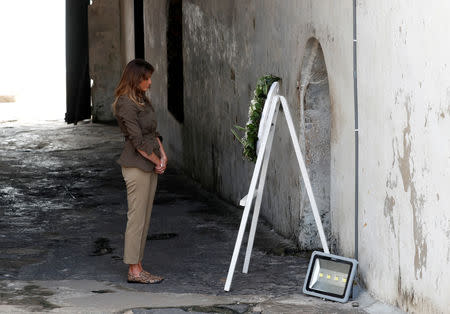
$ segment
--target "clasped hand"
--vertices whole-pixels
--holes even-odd
[[[155,173],[159,174],[163,174],[166,169],[167,165],[167,158],[161,158],[161,162],[160,165],[155,165],[154,172],[155,170]]]

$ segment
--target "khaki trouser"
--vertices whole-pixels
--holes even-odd
[[[128,211],[127,216],[128,219],[125,233],[124,256],[124,263],[129,264],[137,264],[142,261],[145,246],[148,232],[154,197],[157,184],[158,175],[153,172],[145,172],[137,168],[132,168],[122,167],[122,173],[126,184],[127,190]]]

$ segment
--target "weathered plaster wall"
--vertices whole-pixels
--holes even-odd
[[[158,131],[162,134],[164,146],[169,159],[169,163],[181,166],[183,165],[183,133],[185,129],[170,113],[167,108],[167,45],[166,40],[167,18],[167,13],[168,7],[166,1],[154,0],[144,0],[144,25],[145,51],[146,59],[155,67],[155,71],[152,76],[152,84],[150,92],[150,97],[158,117]]]
[[[358,1],[358,62],[360,117],[360,237],[359,254],[361,278],[369,290],[378,297],[412,312],[425,313],[444,313],[448,310],[450,249],[450,215],[446,207],[450,197],[446,191],[450,169],[450,141],[442,134],[450,134],[450,81],[447,58],[450,52],[450,45],[436,38],[446,38],[446,16],[450,9],[450,4],[443,0],[425,4],[417,0],[399,3],[384,0],[376,2]],[[271,0],[251,1],[183,0],[183,47],[185,92],[185,123],[179,124],[167,110],[166,1],[146,0],[145,5],[146,58],[156,66],[151,94],[157,110],[169,157],[205,186],[235,204],[247,191],[254,165],[241,158],[241,146],[233,137],[230,131],[234,124],[245,125],[247,118],[248,106],[257,78],[268,72],[282,77],[281,93],[285,95],[291,107],[302,147],[307,150],[304,107],[301,103],[299,83],[304,79],[302,65],[308,55],[307,41],[316,38],[322,49],[328,78],[330,113],[330,168],[329,191],[332,237],[335,242],[334,253],[352,257],[354,252],[354,136],[352,52],[352,1],[310,0],[275,1]],[[280,113],[261,213],[274,225],[275,230],[289,237],[298,237],[298,244],[304,248],[321,247],[318,238],[302,217],[309,212],[287,128]],[[313,92],[304,94],[306,101],[315,99]]]
[[[247,117],[248,104],[257,79],[263,74],[272,73],[283,78],[282,91],[288,98],[300,134],[305,127],[297,88],[307,40],[313,37],[317,38],[322,46],[329,78],[330,95],[331,151],[330,180],[328,184],[331,212],[335,217],[335,237],[341,252],[351,255],[353,249],[352,216],[353,193],[345,189],[345,183],[353,184],[352,128],[351,124],[353,111],[352,102],[347,99],[351,94],[351,47],[351,37],[346,38],[343,31],[351,32],[351,2],[336,8],[330,7],[328,1],[313,2],[286,1],[282,2],[266,1],[259,2],[217,1],[183,1],[183,47],[185,91],[185,120],[183,124],[178,123],[167,110],[167,58],[165,33],[167,25],[167,3],[149,0],[144,2],[145,18],[146,57],[155,67],[151,95],[159,117],[160,129],[166,140],[166,147],[173,162],[180,164],[207,188],[217,192],[224,198],[236,204],[246,193],[254,165],[242,159],[240,144],[233,137],[230,130],[235,124],[245,125]],[[306,227],[310,232],[302,233],[299,243],[305,248],[321,247],[313,224],[307,224],[300,219],[310,214],[309,205],[302,197],[302,184],[286,125],[280,116],[268,181],[261,213],[273,223],[276,230],[288,237],[298,237]],[[317,186],[318,196],[322,188]]]
[[[330,245],[335,245],[331,234],[330,207],[330,191],[331,139],[331,108],[328,78],[323,52],[320,43],[314,38],[310,38],[307,43],[301,68],[300,79],[297,84],[299,96],[301,127],[300,132],[302,140],[302,149],[308,168],[308,175],[315,194],[315,199],[321,216],[321,220]],[[306,191],[302,190],[301,198],[302,200],[300,210],[301,214],[300,219],[298,239],[299,246],[309,248],[318,246],[317,231],[314,218],[311,214],[310,202]]]
[[[107,122],[115,120],[111,110],[111,105],[114,99],[114,89],[119,81],[122,70],[121,45],[121,30],[120,9],[119,0],[95,0],[88,10],[89,28],[89,65],[90,76],[93,81],[93,85],[91,90],[92,100],[92,111],[93,121],[98,122]]]
[[[247,192],[254,165],[242,159],[241,146],[233,137],[230,130],[235,124],[244,125],[247,119],[248,105],[258,77],[269,72],[283,78],[281,93],[287,96],[302,143],[304,140],[304,118],[300,105],[297,85],[308,39],[315,37],[322,46],[329,80],[331,111],[331,178],[330,201],[334,232],[340,252],[351,256],[353,249],[353,206],[353,190],[346,189],[346,184],[352,187],[353,177],[353,114],[352,99],[351,0],[334,7],[330,1],[184,1],[185,100],[185,136],[184,163],[196,178],[212,190],[218,191],[224,198],[236,204]],[[303,212],[311,215],[308,202],[302,197],[302,186],[300,174],[284,117],[280,115],[277,128],[262,209],[262,213],[274,226],[277,231],[288,237],[302,236],[298,243],[305,248],[321,247],[314,224],[306,224],[301,220]],[[320,196],[322,188],[317,186],[316,194]],[[311,232],[302,232],[308,227]]]
[[[375,295],[391,303],[396,303],[406,310],[418,313],[447,313],[450,305],[450,218],[449,203],[450,147],[449,143],[450,125],[450,84],[449,65],[450,45],[444,39],[448,37],[448,17],[450,6],[448,1],[383,1],[360,1],[358,8],[359,91],[361,108],[360,113],[361,176],[360,199],[361,216],[360,243],[360,271],[367,286]]]
[[[135,58],[135,45],[134,22],[134,0],[120,0],[120,14],[121,52],[121,61],[122,69],[130,61]]]

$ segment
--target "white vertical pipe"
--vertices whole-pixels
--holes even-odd
[[[298,140],[288,105],[286,100],[284,96],[279,96],[281,101],[286,119],[293,143],[295,152],[298,160],[303,179],[307,192],[311,205],[313,213],[318,230],[324,252],[330,254],[323,228],[319,213],[310,182],[306,167],[303,159]]]

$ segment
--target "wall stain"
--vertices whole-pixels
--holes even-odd
[[[388,188],[392,190],[396,188],[398,184],[397,176],[396,175],[394,179],[391,170],[386,181],[386,188]],[[392,161],[391,167],[394,168],[395,164],[396,156],[396,147],[398,146],[397,139],[393,139],[392,142],[392,148],[394,157]]]
[[[399,265],[397,284],[397,291],[399,296],[395,302],[395,305],[408,313],[442,313],[442,310],[439,310],[430,299],[418,296],[413,288],[408,288],[403,286],[402,280],[401,269]]]
[[[428,119],[431,111],[432,109],[431,105],[428,105],[426,115],[425,113],[425,118],[424,127],[427,127],[428,123]]]
[[[403,130],[403,157],[397,152],[397,159],[403,182],[404,190],[406,193],[411,183],[411,181],[414,174],[411,170],[410,164],[411,148],[411,143],[410,136],[411,128],[410,124],[411,110],[408,105],[411,100],[411,96],[406,96],[405,106],[407,114],[407,126]]]
[[[408,288],[403,286],[402,280],[401,269],[399,265],[397,284],[397,290],[399,298],[395,301],[395,305],[400,308],[404,310],[408,313],[442,313],[434,305],[432,301],[426,298],[417,296],[413,288]]]
[[[399,269],[398,271],[399,273],[397,283],[397,290],[400,301],[396,301],[396,306],[400,307],[407,311],[409,311],[410,307],[414,306],[415,293],[413,289],[407,289],[402,286],[402,280],[401,269],[399,265]]]
[[[447,262],[450,262],[450,248],[448,248],[447,253]]]
[[[330,142],[333,144],[337,144],[339,141],[339,135],[337,131],[339,126],[339,122],[338,124],[340,113],[338,109],[337,111],[337,107],[335,104],[334,96],[335,94],[331,84],[329,84],[330,109],[330,118],[331,129]]]
[[[385,217],[389,217],[390,226],[392,231],[393,232],[395,237],[397,236],[396,233],[395,228],[393,215],[393,211],[395,203],[395,200],[393,196],[390,196],[386,193],[385,201],[384,206],[384,215]]]
[[[414,261],[415,279],[422,278],[423,270],[427,263],[427,247],[426,238],[423,231],[423,223],[421,220],[421,212],[425,203],[425,199],[423,195],[418,195],[415,185],[414,178],[415,171],[413,166],[411,170],[411,127],[410,123],[411,115],[411,96],[407,95],[404,104],[407,115],[407,124],[403,131],[403,157],[399,152],[397,147],[397,159],[403,182],[404,190],[406,193],[410,188],[410,202],[413,212],[413,230],[415,249]]]
[[[447,90],[447,112],[450,116],[450,87],[448,87]]]
[[[209,18],[209,16],[201,9],[208,9],[210,6],[202,6],[202,8],[195,4],[187,2],[183,7],[183,15],[185,19],[186,32],[188,33],[187,37],[191,40],[191,46],[195,55],[200,55],[209,56],[209,61],[212,62],[216,59],[225,60],[231,63],[237,55],[238,47],[238,43],[236,39],[236,33],[232,31],[232,14],[223,17],[220,21]],[[225,4],[227,6],[233,7],[234,3]],[[221,44],[221,49],[216,49]],[[244,60],[243,56],[241,59]],[[226,3],[227,1],[222,2]]]
[[[423,233],[423,222],[420,221],[420,213],[423,207],[425,201],[423,195],[418,197],[416,190],[414,185],[411,185],[411,191],[410,202],[413,208],[413,227],[415,247],[414,266],[416,280],[418,277],[422,278],[423,269],[426,265],[427,261],[427,247],[426,238]]]

